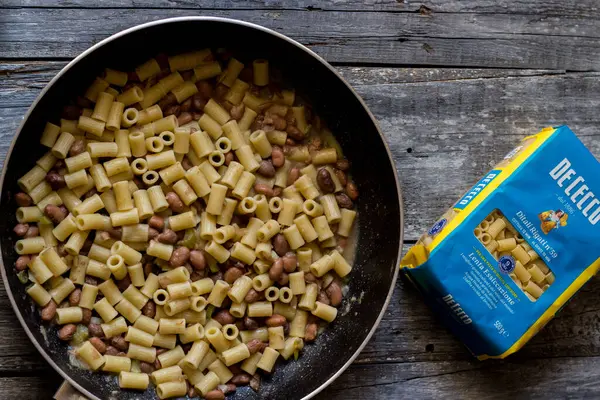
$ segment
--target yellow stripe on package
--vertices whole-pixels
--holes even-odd
[[[543,129],[539,134],[528,137],[478,182],[422,236],[401,261],[403,274],[421,291],[432,308],[436,310],[451,329],[479,359],[503,358],[517,351],[542,328],[581,287],[599,270],[600,257],[600,164],[567,126]]]

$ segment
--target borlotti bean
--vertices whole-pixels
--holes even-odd
[[[247,66],[233,58],[220,63],[209,48],[146,62],[131,73],[108,69],[90,85],[78,106],[67,106],[64,113],[73,119],[47,122],[39,142],[49,150],[18,182],[22,192],[16,193],[16,271],[32,299],[42,308],[41,320],[63,325],[58,331],[59,340],[68,341],[88,369],[117,374],[120,388],[145,391],[151,380],[160,399],[196,394],[208,399],[223,398],[224,384],[256,386],[260,373],[271,374],[281,359],[298,358],[305,344],[316,340],[321,327],[335,321],[343,296],[343,280],[351,273],[353,247],[346,244],[355,236],[357,188],[348,174],[350,166],[335,138],[318,116],[306,110],[292,89],[279,89],[270,79],[268,60],[256,60]]]
[[[600,164],[568,127],[546,128],[536,135],[528,137],[478,182],[422,236],[401,261],[402,270],[424,295],[427,301],[442,317],[452,330],[479,359],[503,358],[517,351],[554,317],[564,304],[597,272],[600,265],[600,249],[597,245],[600,239]]]

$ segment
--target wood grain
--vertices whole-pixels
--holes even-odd
[[[600,31],[600,20],[566,14],[548,18],[533,14],[443,13],[422,16],[419,12],[403,13],[362,11],[353,12],[343,11],[317,12],[294,10],[211,10],[196,10],[193,15],[208,15],[241,19],[268,27],[298,40],[332,62],[343,63],[433,65],[479,67],[562,69],[577,71],[600,70],[600,43],[597,39]],[[92,13],[87,9],[39,8],[7,8],[2,11],[3,28],[0,53],[5,59],[32,58],[72,58],[93,44],[123,29],[142,23],[165,18],[191,15],[189,9],[130,9],[119,11],[123,18],[114,18],[115,9],[97,9]]]
[[[469,399],[482,398],[488,399],[571,398],[595,398],[600,387],[598,369],[591,366],[600,360],[596,357],[587,358],[560,358],[540,360],[530,360],[526,362],[503,361],[495,362],[464,361],[442,362],[415,362],[369,365],[370,366],[353,365],[318,398],[353,399],[388,399],[415,398],[438,399],[455,398]]]
[[[50,399],[62,381],[61,377],[53,371],[47,370],[44,375],[34,376],[0,377],[0,398],[5,399],[34,400]]]
[[[282,0],[261,1],[257,0],[136,0],[105,0],[100,3],[90,0],[3,0],[0,7],[89,8],[175,8],[195,10],[200,9],[252,9],[275,10],[304,10],[317,12],[322,11],[375,11],[398,12],[419,12],[423,6],[428,8],[433,13],[455,12],[470,13],[492,13],[496,14],[513,13],[554,15],[559,14],[565,15],[598,16],[600,8],[595,0],[584,0],[575,2],[560,0],[542,0],[530,1],[524,0],[501,2],[490,0],[426,0],[422,1],[402,0],[338,0],[334,1],[320,0],[293,2]]]
[[[406,213],[405,230],[407,242],[413,242],[459,196],[522,138],[546,125],[567,123],[596,155],[600,155],[599,115],[600,69],[600,4],[595,0],[523,0],[507,1],[487,0],[350,0],[293,2],[282,0],[103,0],[0,0],[0,155],[1,166],[16,128],[37,94],[66,62],[94,43],[135,24],[173,16],[208,15],[237,18],[264,25],[297,39],[340,67],[340,71],[359,92],[378,119],[390,145],[403,186]],[[411,398],[533,398],[596,397],[600,389],[597,369],[600,353],[600,279],[594,278],[547,327],[518,353],[503,361],[479,362],[442,326],[409,283],[400,278],[388,309],[374,336],[354,364],[317,399]],[[48,399],[62,380],[39,355],[18,324],[2,286],[0,291],[0,399]]]

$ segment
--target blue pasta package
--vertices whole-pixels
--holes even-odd
[[[406,277],[422,292],[427,302],[478,359],[503,358],[517,351],[553,318],[569,299],[599,270],[600,257],[600,164],[567,126],[546,128],[536,135],[528,137],[477,183],[422,236],[403,258],[401,268]]]

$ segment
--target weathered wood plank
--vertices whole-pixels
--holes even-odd
[[[455,397],[459,394],[461,398],[505,399],[511,397],[518,398],[563,398],[567,397],[586,398],[595,398],[599,389],[598,356],[588,358],[560,358],[545,360],[532,360],[527,363],[462,361],[445,362],[390,363],[374,365],[353,365],[327,389],[315,398],[323,399],[408,398],[446,398]],[[39,377],[0,377],[0,399],[33,399],[50,398],[61,382],[57,374],[49,370]]]
[[[0,398],[5,399],[34,400],[47,399],[51,399],[54,393],[62,382],[62,378],[56,373],[50,370],[39,376],[0,377]]]
[[[596,0],[586,0],[575,2],[566,2],[562,0],[547,0],[499,2],[491,0],[426,0],[422,1],[372,0],[337,0],[333,2],[325,0],[299,1],[301,2],[280,0],[267,1],[253,0],[227,0],[223,1],[207,0],[192,1],[184,0],[106,0],[101,3],[89,0],[3,0],[0,7],[89,8],[171,8],[194,9],[262,9],[285,10],[336,11],[340,10],[354,11],[418,12],[422,6],[426,6],[433,12],[520,13],[552,15],[556,14],[583,15],[597,16],[600,9]]]
[[[337,67],[344,77],[354,85],[393,84],[443,81],[467,79],[513,77],[526,76],[543,76],[553,74],[562,74],[566,71],[556,70],[502,69],[471,69],[437,68],[384,68],[362,67]],[[17,61],[0,63],[0,107],[28,107],[43,88],[67,63],[63,61],[34,61],[22,62]]]
[[[530,360],[526,363],[512,362],[490,362],[468,361],[378,364],[374,366],[365,366],[353,365],[335,382],[321,394],[320,398],[359,399],[397,399],[408,398],[412,399],[483,398],[487,399],[574,398],[595,398],[600,388],[599,380],[600,374],[594,366],[598,361],[597,357],[591,358],[561,358],[542,360]]]
[[[581,71],[600,70],[600,43],[597,39],[600,26],[600,20],[567,15],[554,18],[541,18],[537,15],[507,14],[442,13],[425,16],[418,13],[358,12],[317,12],[290,10],[283,12],[275,10],[199,10],[198,14],[238,18],[266,26],[288,35],[310,47],[332,62],[486,67],[563,69]],[[115,9],[99,9],[92,12],[86,9],[9,8],[3,11],[3,34],[0,43],[0,54],[5,58],[70,58],[113,33],[136,24],[169,17],[190,15],[188,10],[174,9],[131,9],[119,13],[125,18],[113,18]]]

